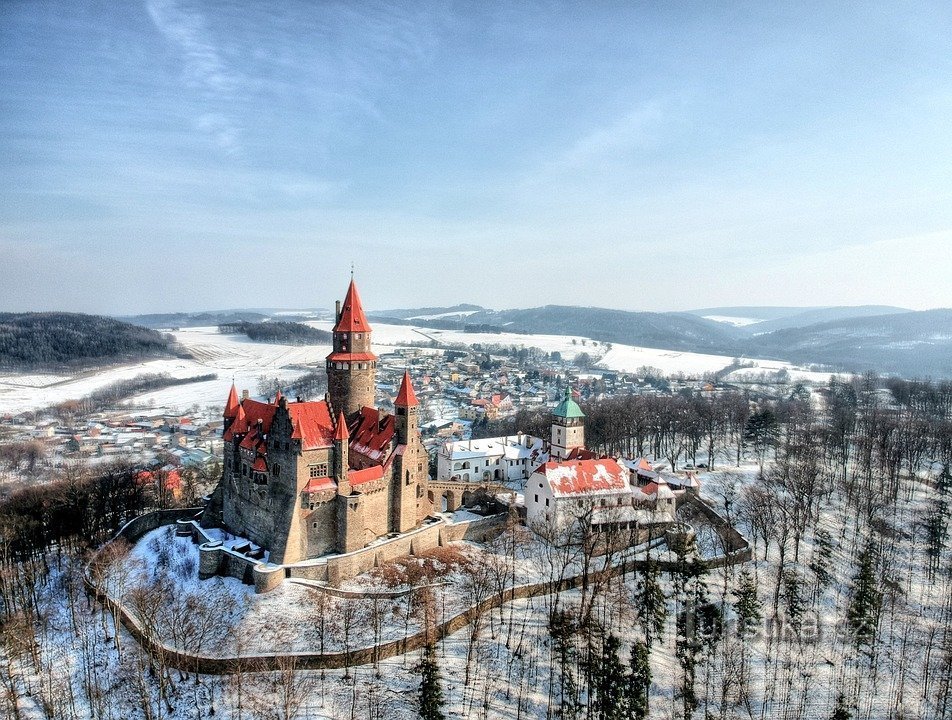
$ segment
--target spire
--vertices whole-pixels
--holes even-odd
[[[233,424],[229,429],[234,433],[243,433],[248,431],[248,424],[246,414],[242,405],[239,403]]]
[[[346,421],[343,411],[339,415],[336,425],[334,437],[334,441],[339,441],[346,442],[350,436],[347,428]]]
[[[276,395],[274,399],[274,405],[279,405],[282,397],[282,394],[279,388],[276,393]]]
[[[365,316],[355,282],[352,278],[343,302],[339,318],[333,330],[335,332],[371,332],[370,327]]]
[[[236,386],[233,382],[227,398],[226,405],[223,412],[223,418],[235,418],[240,407]]]
[[[418,402],[416,397],[408,371],[405,371],[397,397],[395,401],[395,406],[404,407],[417,406]]]

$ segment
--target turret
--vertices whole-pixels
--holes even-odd
[[[237,390],[235,384],[233,383],[229,392],[223,414],[224,423],[222,429],[227,430],[234,420],[240,407]]]
[[[410,436],[418,431],[418,403],[409,374],[405,371],[394,405],[396,410],[396,424],[397,444],[406,445]]]
[[[349,479],[349,435],[344,414],[340,412],[338,417],[335,429],[333,444],[334,444],[334,477],[338,487],[338,495],[351,495]]]

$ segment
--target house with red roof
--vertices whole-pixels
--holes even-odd
[[[337,303],[332,352],[325,358],[329,392],[321,401],[292,400],[279,394],[274,399],[258,400],[239,395],[233,384],[226,400],[223,416],[223,476],[204,514],[203,525],[220,527],[269,551],[269,562],[285,565],[330,554],[353,552],[391,533],[404,533],[417,528],[432,510],[428,494],[428,463],[419,428],[419,405],[409,374],[405,373],[391,414],[377,408],[374,401],[377,360],[371,349],[372,330],[365,315],[353,278],[342,303]]]

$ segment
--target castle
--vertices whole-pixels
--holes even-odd
[[[364,313],[353,278],[342,303],[337,302],[332,352],[325,358],[329,392],[322,401],[291,401],[279,393],[272,403],[240,398],[233,384],[224,411],[224,463],[222,479],[211,500],[206,522],[219,523],[231,533],[244,537],[268,551],[270,562],[285,565],[328,554],[353,552],[390,533],[403,533],[418,527],[431,510],[427,489],[428,464],[419,429],[418,404],[408,373],[404,373],[392,415],[379,410],[374,404],[377,358],[371,350],[371,328]]]

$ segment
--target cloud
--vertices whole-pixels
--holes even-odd
[[[639,150],[647,149],[656,145],[665,126],[666,112],[666,103],[658,99],[652,99],[638,105],[625,115],[604,126],[595,129],[577,140],[558,160],[556,164],[563,169],[572,169],[585,168],[609,158]]]
[[[163,36],[178,49],[183,65],[183,78],[188,87],[198,92],[214,105],[218,105],[219,101],[232,99],[239,88],[240,80],[228,67],[222,59],[220,52],[209,36],[204,16],[199,13],[181,8],[174,0],[147,0],[146,7],[154,24]],[[213,138],[218,146],[227,153],[234,154],[241,152],[240,129],[237,123],[228,115],[219,111],[202,113],[196,120],[196,127]]]

